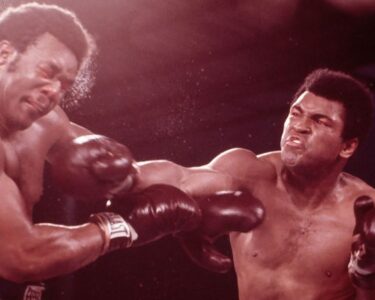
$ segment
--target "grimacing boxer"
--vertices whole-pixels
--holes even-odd
[[[232,191],[211,195],[216,201],[197,201],[177,188],[167,184],[155,184],[142,189],[136,188],[138,173],[130,153],[126,147],[106,137],[94,135],[86,129],[71,123],[59,104],[71,88],[82,68],[93,53],[94,45],[90,36],[74,14],[57,6],[31,3],[6,10],[0,14],[0,225],[0,299],[41,299],[44,286],[35,282],[72,272],[94,261],[99,257],[113,250],[146,244],[167,235],[174,234],[182,237],[192,231],[208,236],[221,234],[232,230],[247,231],[258,225],[263,220],[264,212],[262,204],[246,191]],[[40,198],[43,187],[43,171],[46,160],[52,165],[53,175],[57,183],[61,183],[61,188],[86,200],[113,198],[111,206],[104,211],[92,215],[87,223],[77,226],[43,223],[33,224],[32,219],[33,208]],[[219,222],[222,214],[224,222]],[[16,283],[28,283],[23,286]]]
[[[327,69],[317,69],[307,76],[293,99],[281,136],[280,150],[257,155],[246,149],[231,149],[220,154],[204,167],[185,168],[168,161],[159,161],[139,163],[140,178],[138,188],[158,183],[167,183],[181,189],[194,198],[205,197],[219,190],[231,190],[244,189],[263,203],[266,213],[265,221],[258,227],[249,233],[232,232],[230,236],[238,285],[240,300],[324,300],[375,299],[375,228],[374,189],[363,181],[342,170],[368,132],[372,121],[372,96],[363,84],[347,74]],[[230,264],[215,253],[210,237],[197,233],[191,233],[180,239],[183,247],[197,263],[209,269],[224,272]],[[222,262],[218,268],[216,262]]]

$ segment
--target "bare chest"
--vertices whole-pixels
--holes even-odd
[[[331,216],[327,214],[301,216],[288,211],[282,211],[276,214],[268,210],[267,219],[261,227],[256,230],[251,235],[243,235],[239,238],[246,246],[244,252],[245,255],[251,257],[265,267],[274,268],[303,264],[313,270],[319,271],[329,276],[344,265],[349,257],[352,232],[354,225],[353,221],[342,219],[338,216]]]
[[[31,207],[38,201],[42,194],[43,188],[43,174],[46,151],[38,136],[33,136],[26,139],[20,137],[4,143],[5,157],[5,171],[8,176],[14,180],[20,190],[23,197],[29,206]]]
[[[251,234],[243,234],[233,235],[231,240],[235,262],[239,279],[239,286],[245,290],[250,278],[255,274],[254,281],[260,280],[258,287],[262,286],[275,295],[282,294],[288,295],[288,291],[299,297],[308,290],[313,299],[325,299],[319,298],[322,294],[335,293],[335,290],[340,291],[349,284],[347,277],[347,264],[349,259],[354,217],[347,207],[339,204],[313,211],[297,209],[290,204],[288,196],[275,188],[269,188],[259,193],[258,198],[263,198],[267,213],[264,223]]]

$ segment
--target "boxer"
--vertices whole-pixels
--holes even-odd
[[[220,154],[205,166],[186,168],[164,160],[138,163],[139,175],[137,186],[143,188],[155,183],[167,183],[180,189],[199,201],[200,197],[212,198],[210,202],[221,201],[211,196],[215,191],[244,189],[263,203],[267,216],[260,226],[247,233],[230,232],[230,238],[237,278],[240,300],[268,300],[275,299],[286,300],[375,299],[374,266],[375,256],[373,200],[375,196],[375,190],[363,181],[343,171],[346,164],[366,135],[370,128],[372,116],[372,97],[367,88],[360,82],[347,74],[327,69],[318,69],[307,76],[294,97],[284,124],[280,145],[281,150],[257,155],[246,149],[231,149]],[[182,245],[196,263],[214,271],[226,272],[231,262],[214,252],[211,235],[199,229],[182,239]],[[367,211],[363,217],[362,210]],[[352,246],[354,226],[354,241]]]
[[[94,261],[99,257],[113,250],[146,244],[170,234],[176,235],[205,228],[208,219],[202,220],[206,206],[200,207],[198,202],[177,188],[166,184],[150,185],[141,190],[135,188],[137,168],[133,166],[131,155],[127,148],[107,138],[93,135],[90,131],[71,122],[59,105],[71,89],[80,73],[95,52],[95,46],[88,32],[73,13],[58,6],[30,3],[5,10],[0,15],[0,192],[1,196],[0,207],[0,299],[40,299],[45,287],[39,281],[72,272]],[[67,226],[60,224],[42,223],[34,224],[32,220],[33,209],[42,194],[44,164],[47,160],[52,166],[54,177],[63,190],[69,190],[78,197],[100,200],[109,197],[114,198],[112,205],[107,210],[92,215],[87,222],[78,226]],[[227,227],[248,230],[259,224],[263,216],[263,206],[251,195],[244,198],[238,209],[243,212],[238,218],[234,217]],[[28,283],[24,287],[6,288],[17,283]],[[251,205],[243,204],[248,202],[254,204],[253,208],[257,211],[255,220]],[[243,226],[242,221],[246,215],[252,218]]]

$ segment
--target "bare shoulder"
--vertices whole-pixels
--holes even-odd
[[[228,174],[233,177],[248,180],[256,178],[259,179],[274,179],[276,176],[276,168],[277,154],[270,153],[259,155],[257,155],[250,150],[242,148],[232,148],[220,154],[211,161],[208,166],[213,169]]]
[[[374,199],[375,199],[375,189],[363,180],[355,176],[345,172],[341,173],[340,181],[340,185],[344,190],[347,195],[351,196],[347,198],[351,201],[353,201],[360,196],[366,195]]]
[[[58,140],[63,133],[69,126],[70,123],[68,118],[64,111],[60,107],[56,107],[56,108],[35,122],[34,128],[38,128],[38,131],[42,134],[45,139],[50,140],[51,144]]]
[[[40,126],[47,129],[48,127],[48,131],[52,131],[50,130],[57,131],[62,130],[69,125],[70,121],[66,114],[61,107],[58,106],[55,108],[50,112],[38,120],[37,123]]]
[[[50,112],[46,115],[39,119],[35,124],[34,129],[37,128],[38,132],[40,132],[43,142],[48,143],[48,148],[52,151],[48,151],[50,158],[53,153],[55,149],[58,149],[65,145],[66,142],[78,136],[92,134],[89,130],[70,121],[68,117],[64,111],[61,107],[57,106]]]

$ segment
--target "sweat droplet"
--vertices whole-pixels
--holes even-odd
[[[330,271],[326,271],[325,273],[327,277],[331,277],[332,275],[332,273]]]

